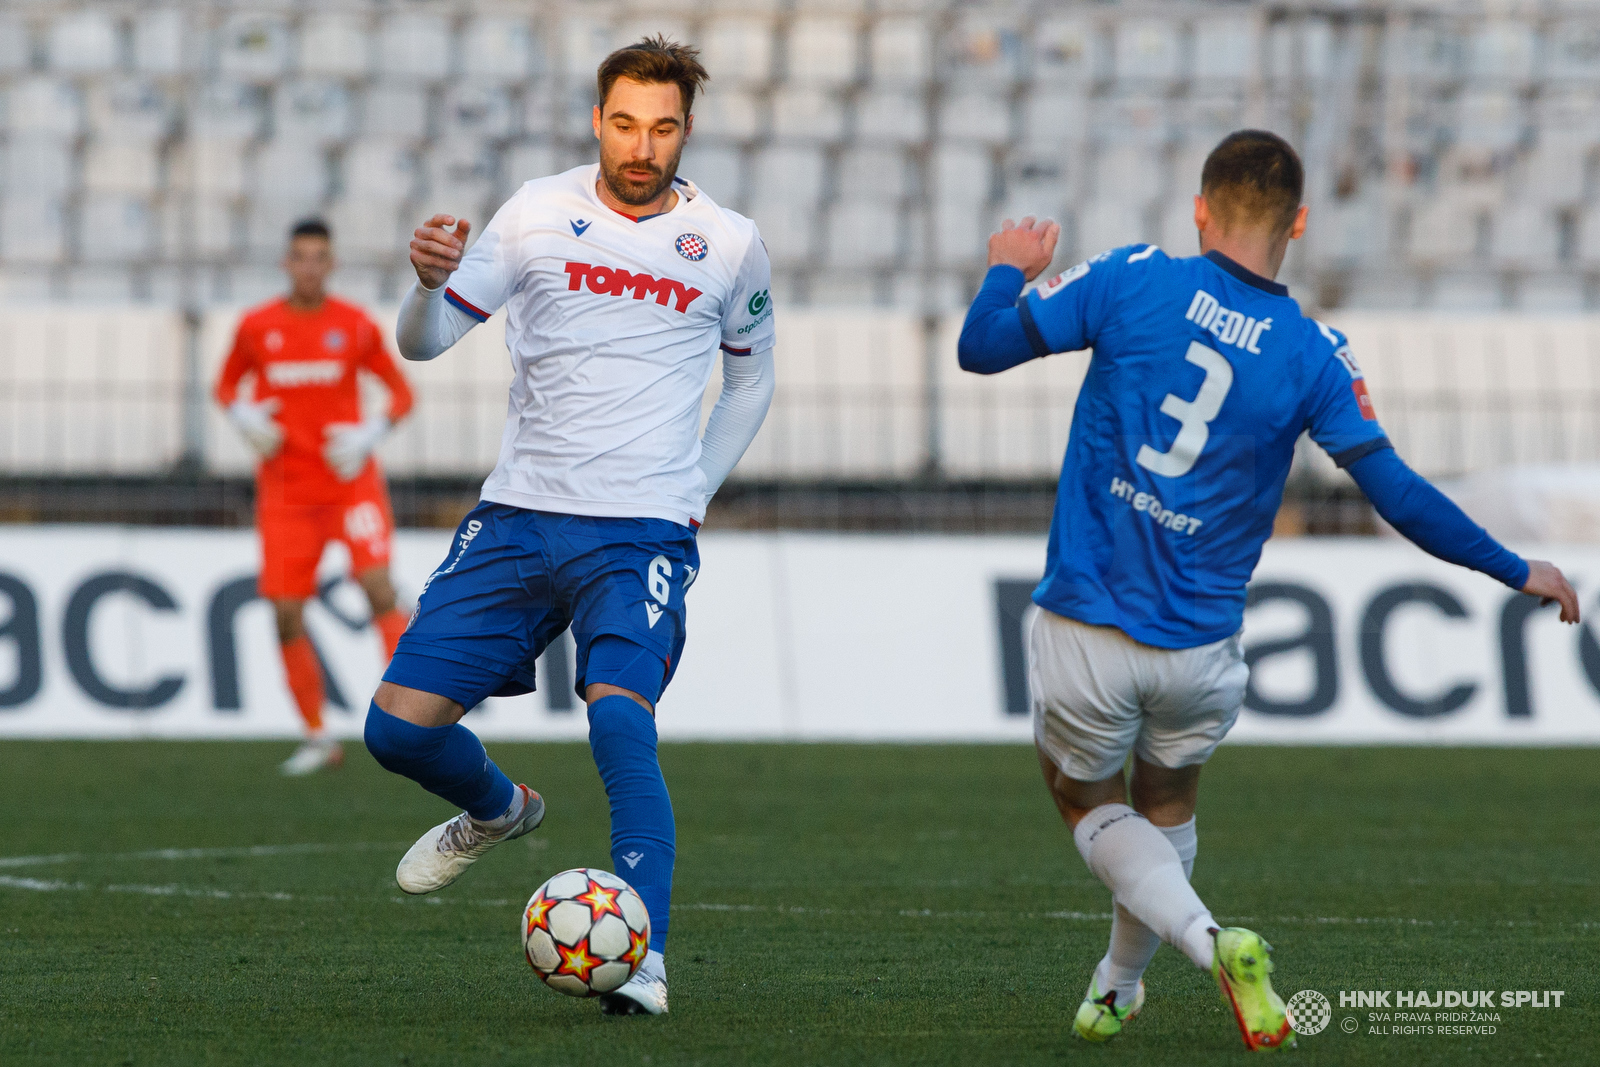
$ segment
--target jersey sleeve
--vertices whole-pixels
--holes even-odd
[[[519,194],[510,198],[495,214],[476,242],[465,254],[458,269],[451,274],[446,284],[445,299],[449,304],[478,323],[485,322],[506,303],[518,284],[520,239],[518,221],[521,217],[523,197]]]
[[[1110,250],[1074,266],[1025,294],[1018,306],[1023,329],[1039,355],[1080,350],[1092,346],[1111,306],[1115,288],[1115,276],[1129,258],[1154,251],[1154,246],[1140,245]]]
[[[1346,468],[1360,458],[1391,445],[1379,423],[1362,372],[1351,354],[1347,339],[1342,333],[1313,320],[1318,332],[1310,340],[1313,351],[1325,356],[1313,381],[1306,427],[1317,444],[1324,449],[1339,467]]]
[[[232,348],[224,363],[214,388],[214,397],[220,406],[227,407],[237,399],[240,384],[244,376],[254,369],[254,360],[246,334],[246,326],[250,320],[246,319],[238,327]]]
[[[412,409],[414,398],[408,382],[383,342],[382,335],[377,326],[366,319],[360,325],[362,366],[381,380],[389,393],[389,403],[387,417],[391,424],[399,422]]]
[[[753,232],[751,240],[737,274],[723,314],[721,348],[737,356],[773,348],[775,341],[775,324],[770,290],[771,276],[770,262],[765,246],[758,233]]]

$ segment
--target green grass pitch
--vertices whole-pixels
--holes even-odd
[[[1209,979],[1164,947],[1149,972],[1146,1013],[1107,1047],[1072,1041],[1068,1023],[1106,940],[1108,893],[1087,873],[1046,795],[1031,750],[1013,746],[664,745],[662,754],[679,821],[679,861],[669,960],[672,1014],[656,1019],[613,1019],[540,986],[521,957],[517,928],[522,902],[547,875],[582,864],[609,867],[606,802],[584,745],[491,745],[507,771],[544,792],[551,812],[539,833],[492,853],[455,886],[429,899],[402,898],[391,871],[410,840],[449,813],[443,803],[378,768],[357,745],[340,773],[288,782],[274,773],[282,743],[6,743],[0,754],[0,1064],[597,1064],[1233,1064],[1246,1055]],[[1232,748],[1222,749],[1203,778],[1196,887],[1222,920],[1252,925],[1276,944],[1278,990],[1317,989],[1334,1000],[1333,1025],[1286,1055],[1316,1064],[1593,1063],[1600,938],[1600,765],[1591,751]],[[1492,989],[1565,989],[1560,1009],[1503,1009],[1494,1036],[1384,1036],[1340,1031],[1339,989]],[[207,850],[153,857],[157,849]]]

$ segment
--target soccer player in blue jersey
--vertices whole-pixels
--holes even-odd
[[[1176,259],[1150,244],[1105,251],[1018,298],[1052,258],[1059,227],[1026,219],[990,238],[988,275],[968,314],[958,348],[962,368],[989,375],[1049,353],[1094,349],[1075,409],[1029,647],[1035,737],[1045,779],[1087,865],[1114,893],[1110,948],[1094,972],[1073,1029],[1088,1040],[1109,1040],[1144,1004],[1143,973],[1163,939],[1214,975],[1250,1049],[1270,1049],[1294,1042],[1282,1002],[1270,985],[1270,946],[1252,930],[1219,927],[1188,881],[1197,848],[1194,814],[1200,769],[1236,719],[1249,675],[1239,646],[1247,583],[1273,526],[1298,435],[1308,433],[1356,481],[1381,516],[1425,551],[1560,605],[1563,622],[1579,621],[1577,596],[1557,567],[1508,552],[1401,460],[1383,433],[1344,335],[1304,315],[1275,279],[1290,241],[1304,233],[1303,168],[1293,148],[1273,133],[1243,130],[1224,139],[1206,160],[1194,211],[1202,256]],[[1131,751],[1131,782],[1122,772]]]

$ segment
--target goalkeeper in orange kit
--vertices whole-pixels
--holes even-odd
[[[303,775],[342,762],[342,747],[323,733],[323,670],[302,621],[305,601],[316,594],[316,570],[326,544],[337,539],[349,547],[352,574],[365,592],[389,657],[406,627],[389,574],[392,515],[385,479],[372,452],[387,432],[413,405],[412,393],[371,320],[358,307],[329,296],[324,285],[334,266],[330,231],[320,220],[305,220],[293,228],[283,266],[291,281],[291,293],[247,312],[215,388],[215,398],[258,455],[256,514],[263,555],[257,592],[273,604],[287,682],[307,729],[307,739],[282,766],[284,774]],[[358,375],[361,370],[378,376],[390,395],[387,415],[362,416]],[[239,390],[245,378],[253,380],[249,397]]]

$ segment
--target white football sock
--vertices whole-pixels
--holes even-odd
[[[472,820],[490,832],[500,832],[505,830],[515,823],[523,814],[529,799],[521,788],[514,787],[512,800],[505,811],[493,819],[484,821]]]
[[[1131,1003],[1136,996],[1138,983],[1161,944],[1161,938],[1120,903],[1115,903],[1108,950],[1096,969],[1096,986],[1102,991],[1116,990],[1118,1004]],[[1176,827],[1157,827],[1173,846],[1182,863],[1186,879],[1191,877],[1197,847],[1196,820],[1192,818]]]
[[[1182,859],[1166,836],[1126,804],[1112,803],[1094,808],[1080,821],[1074,832],[1075,843],[1092,872],[1112,890],[1114,898],[1158,936],[1184,951],[1199,968],[1210,970],[1213,950],[1209,934],[1198,938],[1193,931],[1198,926],[1202,934],[1215,924],[1208,910],[1187,882]]]

